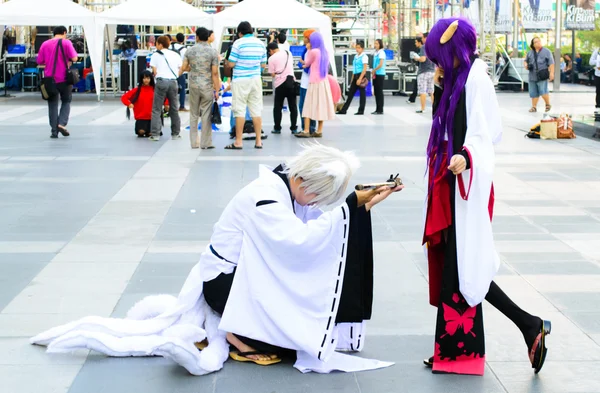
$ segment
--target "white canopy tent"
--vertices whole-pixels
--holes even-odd
[[[329,17],[295,0],[246,0],[213,16],[213,28],[216,37],[215,42],[216,48],[221,48],[223,33],[226,28],[236,28],[241,21],[248,21],[253,27],[268,28],[302,28],[307,29],[312,28],[318,30],[323,36],[330,58],[330,62],[334,76],[337,76],[331,26],[331,21]],[[274,10],[283,10],[278,13]]]
[[[107,26],[118,25],[166,26],[201,26],[209,28],[213,25],[210,15],[197,8],[192,6],[181,0],[129,0],[125,2],[97,15],[96,20],[96,33],[99,38],[96,43],[97,47],[98,61],[103,68],[106,64],[102,60],[102,54],[104,46],[104,33]]]
[[[61,25],[70,26],[83,26],[85,37],[93,69],[100,68],[101,50],[97,50],[99,41],[101,43],[100,37],[96,33],[95,14],[82,6],[74,3],[70,0],[11,0],[7,2],[0,4],[0,25],[41,26],[57,26]],[[100,78],[100,73],[94,73],[95,81],[98,87]]]

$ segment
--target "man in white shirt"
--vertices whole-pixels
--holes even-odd
[[[160,134],[162,126],[161,118],[162,116],[162,108],[166,97],[169,101],[169,116],[171,120],[171,134],[173,139],[181,139],[180,132],[180,119],[176,104],[178,100],[178,85],[177,80],[179,71],[182,65],[182,61],[180,55],[168,49],[170,42],[169,37],[162,36],[157,39],[156,44],[157,52],[152,55],[150,62],[154,76],[156,80],[153,103],[151,127],[152,136],[148,139],[155,141],[160,140]]]
[[[178,78],[179,92],[179,112],[185,112],[189,111],[185,108],[185,104],[187,85],[187,71]],[[185,46],[185,35],[182,33],[178,33],[176,36],[176,41],[171,42],[170,50],[175,52],[181,55],[182,63],[187,49]]]

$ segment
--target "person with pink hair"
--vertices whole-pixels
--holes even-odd
[[[491,221],[493,215],[494,193],[492,178],[494,169],[494,144],[501,140],[502,128],[494,86],[487,73],[487,65],[476,57],[477,34],[472,24],[465,18],[448,18],[439,20],[429,33],[426,49],[427,56],[436,66],[433,120],[427,151],[429,167],[425,225],[423,242],[426,246],[428,259],[430,304],[438,308],[433,356],[423,362],[435,372],[478,375],[483,375],[485,366],[485,348],[482,309],[481,303],[485,299],[515,324],[523,334],[532,368],[538,373],[543,366],[547,352],[545,341],[551,330],[551,324],[519,308],[500,288],[493,280],[500,263],[494,244]]]
[[[304,132],[295,134],[296,137],[306,138],[311,137],[322,137],[323,121],[335,119],[334,103],[329,82],[327,78],[329,69],[329,54],[325,46],[322,34],[318,32],[315,32],[310,35],[310,41],[311,49],[307,53],[303,68],[310,68],[310,77],[302,114],[305,123]],[[307,132],[310,128],[310,120],[314,120],[318,122],[317,128],[316,132]]]

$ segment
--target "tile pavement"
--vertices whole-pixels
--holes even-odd
[[[493,227],[502,263],[497,283],[522,307],[554,322],[548,361],[541,375],[534,376],[527,362],[527,355],[519,331],[497,311],[485,304],[488,360],[485,377],[431,375],[419,362],[431,352],[435,310],[427,305],[427,266],[419,245],[424,192],[423,155],[430,119],[419,115],[400,97],[386,97],[386,116],[340,117],[326,125],[323,143],[356,151],[363,163],[353,182],[372,181],[400,172],[408,189],[373,211],[376,267],[374,316],[368,327],[369,339],[363,355],[397,362],[386,370],[353,374],[303,375],[286,363],[267,368],[229,362],[221,372],[205,377],[190,377],[184,370],[161,358],[113,359],[83,351],[72,355],[48,355],[27,343],[27,338],[45,329],[90,314],[120,317],[138,300],[151,293],[176,294],[209,238],[213,224],[235,191],[256,177],[258,163],[276,164],[299,149],[298,141],[285,134],[268,137],[263,152],[248,148],[242,152],[226,152],[221,149],[228,141],[226,134],[215,134],[216,151],[190,151],[187,140],[152,142],[136,139],[119,103],[108,99],[100,104],[86,97],[75,98],[70,139],[49,140],[44,106],[28,94],[0,102],[0,391],[8,393],[180,392],[438,392],[600,392],[600,249],[600,144],[583,138],[569,141],[525,141],[522,133],[541,116],[527,113],[529,103],[525,94],[499,94],[505,128],[503,143],[498,146],[495,180],[498,200]],[[555,111],[585,114],[593,97],[587,93],[553,94]],[[271,128],[271,97],[266,98],[265,132]]]

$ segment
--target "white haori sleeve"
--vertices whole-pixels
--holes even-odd
[[[466,96],[467,130],[463,147],[467,152],[470,159],[470,169],[457,176],[455,196],[455,216],[457,255],[460,291],[469,305],[474,306],[482,302],[499,267],[500,261],[495,249],[489,212],[489,206],[495,162],[494,142],[500,141],[502,132],[498,106],[493,85],[486,72],[486,65],[482,60],[475,60],[466,83]]]
[[[278,346],[306,352],[316,358],[327,359],[336,348],[336,338],[333,332],[342,289],[346,256],[346,245],[349,232],[350,218],[348,207],[345,203],[329,212],[323,213],[318,219],[310,220],[306,223],[294,215],[293,211],[282,203],[276,202],[256,207],[249,216],[244,227],[244,239],[237,270],[219,329]]]

